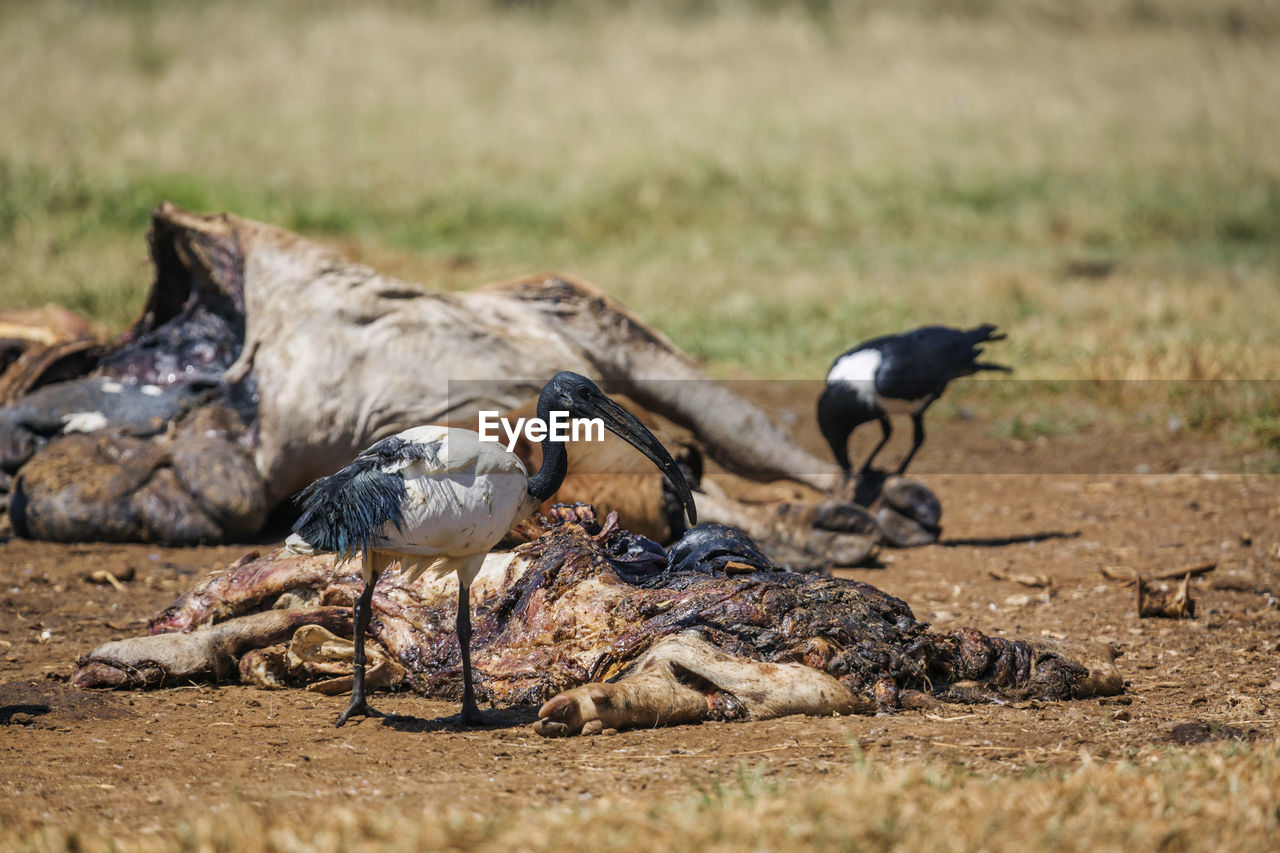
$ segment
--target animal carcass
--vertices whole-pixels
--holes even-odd
[[[342,466],[374,441],[416,424],[473,422],[479,409],[510,410],[531,401],[547,378],[562,368],[582,373],[684,431],[694,451],[751,480],[785,482],[816,506],[837,479],[836,467],[804,451],[761,410],[710,379],[668,340],[593,286],[561,276],[530,276],[461,293],[440,293],[386,277],[287,231],[229,215],[199,216],[164,203],[154,214],[149,237],[156,276],[141,317],[130,331],[106,351],[77,350],[77,358],[15,365],[4,387],[16,389],[0,411],[0,469],[13,476],[8,513],[20,535],[55,540],[155,541],[176,544],[237,540],[261,529],[271,511],[309,482]],[[789,531],[790,545],[821,561],[849,563],[864,557],[878,536],[875,524],[844,505],[766,513],[763,529],[757,512],[743,510],[733,487],[708,485],[708,518],[747,527],[769,539],[768,525]]]
[[[694,528],[667,552],[652,541],[619,529],[616,514],[598,526],[589,507],[556,510],[560,521],[511,553],[491,555],[472,589],[475,612],[472,657],[479,696],[499,704],[542,704],[539,732],[554,735],[709,719],[758,719],[792,713],[856,713],[1005,697],[1070,699],[1118,692],[1123,688],[1108,648],[1097,644],[995,639],[968,628],[937,634],[915,618],[906,603],[860,581],[780,571],[740,532],[712,525]],[[298,557],[279,551],[261,558],[253,556],[200,583],[153,620],[149,636],[107,643],[82,659],[72,681],[79,687],[142,687],[238,673],[242,679],[268,687],[320,681],[326,693],[346,687],[339,661],[343,644],[304,621],[350,632],[341,618],[362,586],[356,563],[335,567],[330,557]],[[457,700],[459,651],[452,629],[455,590],[452,578],[407,585],[392,571],[375,590],[369,643],[384,683],[403,683],[427,695]],[[286,602],[289,610],[263,610]]]

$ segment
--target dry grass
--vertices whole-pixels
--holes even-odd
[[[915,2],[897,10],[889,4],[667,2],[606,13],[548,1],[522,4],[241,4],[53,3],[0,5],[0,103],[0,305],[64,301],[121,328],[133,317],[147,274],[142,236],[148,211],[164,197],[201,209],[226,209],[292,226],[398,275],[451,289],[534,269],[565,268],[608,287],[722,375],[815,376],[853,339],[910,323],[994,321],[1009,327],[1022,377],[1278,377],[1280,357],[1268,311],[1280,273],[1280,60],[1274,4],[1255,0],[1218,13],[1186,0],[1083,4],[1070,15],[1051,2]]]
[[[1019,775],[994,777],[943,764],[892,768],[874,767],[855,754],[849,771],[817,787],[764,782],[747,774],[735,784],[667,801],[635,801],[609,797],[578,806],[473,814],[428,807],[421,812],[370,809],[327,813],[302,822],[297,815],[239,805],[184,815],[176,828],[151,837],[116,831],[43,830],[0,824],[0,847],[43,853],[174,850],[279,853],[298,851],[377,851],[456,850],[532,851],[574,849],[609,850],[887,850],[992,851],[1271,850],[1280,827],[1280,749],[1275,744],[1251,746],[1238,744],[1150,755],[1140,760],[1098,763],[1087,757],[1073,770],[1029,766]]]

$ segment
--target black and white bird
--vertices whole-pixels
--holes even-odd
[[[341,727],[352,715],[385,716],[368,706],[364,688],[365,662],[364,643],[376,581],[386,569],[398,563],[409,582],[428,571],[439,577],[456,571],[459,584],[457,632],[461,650],[464,692],[460,719],[468,724],[486,722],[475,703],[469,648],[471,631],[469,589],[485,557],[515,523],[530,515],[561,486],[568,468],[565,444],[546,438],[542,443],[542,466],[531,478],[519,458],[496,442],[482,441],[475,431],[431,425],[415,427],[375,443],[344,468],[309,485],[300,496],[303,510],[286,545],[300,554],[331,550],[344,560],[362,554],[364,588],[354,607],[354,675],[351,702],[335,723]],[[585,377],[567,371],[556,374],[540,391],[536,416],[550,424],[552,411],[567,411],[571,417],[595,418],[650,459],[674,485],[691,524],[696,524],[696,508],[687,481],[665,448],[644,426]]]
[[[1005,339],[991,323],[964,330],[943,326],[927,326],[900,334],[882,336],[860,343],[837,358],[827,373],[825,389],[816,407],[819,426],[843,472],[851,474],[847,440],[857,426],[877,418],[883,435],[859,470],[860,476],[870,471],[873,460],[892,435],[891,414],[910,414],[914,426],[913,444],[896,471],[901,475],[925,440],[923,413],[942,393],[951,380],[983,371],[1011,371],[1008,366],[978,361],[982,343]]]

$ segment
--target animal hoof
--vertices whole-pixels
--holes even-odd
[[[544,704],[539,711],[539,719],[533,726],[538,734],[549,737],[563,737],[579,734],[599,734],[606,726],[601,717],[601,711],[607,712],[613,707],[607,685],[589,684],[559,694]],[[616,728],[611,719],[609,728]]]
[[[549,737],[566,737],[579,733],[588,719],[596,719],[594,706],[584,688],[577,688],[555,696],[539,709],[539,720],[533,725],[538,734]]]
[[[785,546],[816,558],[824,565],[852,566],[864,562],[877,547],[881,539],[881,532],[875,519],[867,510],[848,501],[830,500],[786,510],[787,517],[792,520],[791,532],[785,538]],[[783,562],[791,565],[792,561],[783,558]]]
[[[535,733],[545,737],[566,737],[570,736],[574,733],[568,725],[550,720],[540,720],[534,724]]]
[[[916,547],[935,543],[940,535],[940,528],[927,526],[891,507],[886,505],[877,510],[876,515],[884,540],[889,544],[901,548]]]
[[[942,509],[940,502],[934,493],[921,482],[900,476],[894,476],[887,479],[881,491],[881,501],[907,517],[918,522],[926,527],[937,528],[940,524]]]
[[[877,529],[874,534],[845,534],[815,528],[811,530],[803,543],[803,550],[810,554],[821,555],[826,562],[838,566],[854,566],[865,562],[877,548],[882,538],[881,532]]]
[[[875,536],[879,532],[874,517],[864,508],[847,501],[832,500],[820,503],[815,506],[812,522],[814,527],[835,532],[868,536]]]

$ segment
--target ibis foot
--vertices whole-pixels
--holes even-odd
[[[484,714],[479,710],[478,706],[473,703],[471,704],[464,704],[457,718],[460,724],[474,726],[487,726],[496,724],[499,721]]]
[[[390,719],[394,717],[369,706],[363,697],[358,700],[354,698],[348,706],[338,717],[335,723],[335,727],[342,727],[352,716],[360,716],[372,718],[383,718]]]

